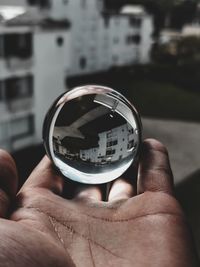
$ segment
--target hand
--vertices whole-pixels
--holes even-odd
[[[133,177],[132,181],[125,178],[121,178],[115,181],[111,187],[107,202],[102,201],[102,192],[99,186],[86,186],[80,185],[77,189],[72,200],[67,200],[63,196],[64,181],[53,169],[48,158],[44,158],[25,183],[14,200],[17,184],[17,180],[15,164],[9,155],[1,151],[0,156],[0,179],[1,183],[0,200],[0,214],[2,218],[0,222],[0,266],[7,267],[23,267],[27,266],[32,267],[73,267],[93,266],[138,267],[154,266],[171,267],[188,267],[196,266],[195,255],[192,241],[183,212],[173,195],[172,176],[166,149],[162,144],[154,140],[145,140],[139,167],[137,190],[133,182],[137,177]],[[15,208],[10,214],[8,219],[5,219],[10,209],[12,200],[15,201]]]

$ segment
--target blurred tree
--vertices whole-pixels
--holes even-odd
[[[152,49],[151,53],[151,57],[154,62],[169,65],[174,64],[172,65],[177,65],[177,43],[175,42],[170,42],[170,45],[169,43],[165,44],[161,44],[155,43]]]
[[[194,1],[188,0],[186,1],[182,1],[184,2],[180,3],[173,7],[171,14],[170,25],[171,28],[181,29],[184,24],[189,23],[193,21],[197,13],[197,1]]]
[[[153,48],[152,51],[151,56],[152,54],[152,59],[156,62],[164,64],[174,64],[178,66],[182,65],[195,64],[200,64],[200,37],[196,36],[189,36],[185,37],[182,37],[176,40],[172,40],[167,43],[163,44],[160,44],[156,43]]]
[[[189,36],[180,39],[177,44],[177,62],[179,65],[188,64],[200,64],[200,37],[194,36]]]
[[[199,85],[200,83],[200,37],[194,36],[190,36],[186,37],[183,37],[177,40],[174,40],[166,44],[158,45],[160,44],[155,44],[152,53],[152,58],[154,62],[154,69],[151,69],[149,77],[159,77],[160,80],[167,82],[171,82],[180,87],[185,88],[189,90],[200,91]]]
[[[164,27],[169,27],[180,28],[186,23],[190,22],[194,19],[197,9],[197,5],[200,1],[200,0],[104,0],[107,8],[113,10],[119,10],[122,6],[126,4],[130,4],[143,5],[149,13],[154,14],[154,20],[155,30],[154,34],[156,38],[159,34],[160,30]]]

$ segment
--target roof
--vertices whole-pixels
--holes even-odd
[[[26,10],[25,8],[20,6],[21,7],[17,6],[0,6],[0,21],[3,21],[4,22],[12,19],[18,16],[23,14]]]
[[[139,5],[126,5],[122,7],[120,11],[121,14],[134,15],[141,15],[145,14],[145,11],[143,6]]]
[[[33,7],[29,8],[12,6],[0,6],[0,22],[4,23],[7,26],[39,26],[43,28],[49,28],[53,29],[58,28],[68,28],[70,27],[70,23],[67,19],[57,20],[56,20],[49,18],[41,12],[39,12],[37,8]]]

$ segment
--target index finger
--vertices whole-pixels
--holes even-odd
[[[46,155],[33,171],[27,180],[22,187],[20,191],[23,191],[28,189],[37,188],[43,188],[51,191],[59,195],[61,195],[63,191],[64,186],[64,182],[63,178],[59,174],[53,166],[50,160]]]

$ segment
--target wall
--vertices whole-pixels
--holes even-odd
[[[153,33],[153,20],[151,16],[146,16],[143,21],[142,28],[142,32],[141,30],[142,36],[140,50],[140,63],[142,63],[142,64],[150,62],[150,53],[153,42],[153,39],[151,38]]]
[[[41,131],[44,118],[46,113],[55,99],[61,94],[66,91],[65,85],[65,81],[66,71],[69,66],[69,50],[70,36],[67,31],[58,31],[58,30],[54,32],[50,31],[42,31],[38,30],[35,34],[34,39],[34,46],[35,62],[34,69],[35,77],[34,88],[35,112],[36,116],[35,120],[36,126],[36,140],[41,143]],[[63,38],[63,45],[60,47],[57,43],[57,38]]]

